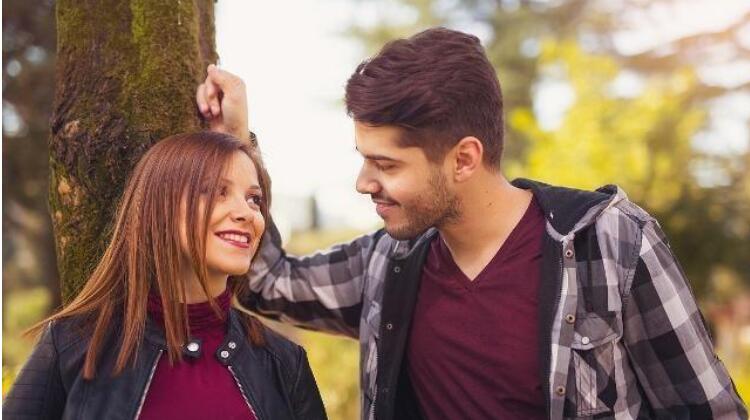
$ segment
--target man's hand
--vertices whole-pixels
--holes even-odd
[[[196,100],[200,114],[209,122],[210,130],[230,134],[242,140],[249,140],[249,136],[246,89],[243,80],[237,76],[221,69],[212,64],[207,68],[207,76],[204,82],[197,87]]]

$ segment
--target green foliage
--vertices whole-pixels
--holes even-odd
[[[326,410],[330,419],[354,419],[359,418],[359,385],[358,381],[359,353],[359,347],[358,342],[350,339],[320,333],[304,332],[302,336],[302,342],[305,348],[325,405]]]
[[[575,97],[560,126],[552,130],[542,129],[530,108],[517,107],[510,115],[509,123],[529,144],[525,160],[510,162],[506,174],[527,176],[555,184],[591,189],[606,183],[618,183],[637,202],[645,203],[652,210],[660,210],[677,200],[685,183],[695,183],[688,166],[680,163],[687,161],[691,155],[690,139],[704,123],[705,111],[692,105],[690,94],[696,83],[695,75],[688,69],[676,74],[649,80],[643,92],[634,98],[622,98],[608,93],[621,69],[611,57],[585,53],[574,41],[546,41],[540,56],[540,69],[552,67],[561,70],[561,78],[572,87]]]
[[[28,356],[37,338],[23,335],[25,330],[41,320],[49,310],[49,304],[51,300],[50,293],[45,287],[36,287],[31,289],[15,291],[11,296],[6,297],[6,303],[3,330],[3,337],[2,356],[3,362],[2,393],[3,397],[10,387],[18,371]]]
[[[740,396],[746,404],[750,401],[750,363],[743,368],[738,369],[732,372],[732,377],[738,392]]]

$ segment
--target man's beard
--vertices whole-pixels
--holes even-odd
[[[439,170],[435,170],[430,176],[429,187],[426,191],[421,192],[412,202],[401,202],[400,206],[406,219],[404,224],[389,227],[387,223],[385,229],[388,234],[398,240],[408,240],[419,236],[431,227],[440,227],[457,221],[460,217],[460,201],[454,192],[449,190],[446,178]]]

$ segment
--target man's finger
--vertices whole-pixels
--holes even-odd
[[[209,107],[205,97],[206,93],[206,87],[203,83],[198,86],[196,93],[196,102],[199,110],[205,119],[206,118],[210,117]]]
[[[234,86],[239,85],[243,83],[241,78],[229,72],[219,68],[214,65],[209,65],[208,70],[208,78],[217,84],[221,90],[225,92],[229,90],[228,88]]]
[[[216,116],[220,113],[220,109],[219,92],[220,87],[213,82],[213,80],[208,80],[205,89],[206,93],[205,97],[209,108],[211,113]]]

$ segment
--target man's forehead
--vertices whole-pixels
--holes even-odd
[[[364,155],[372,155],[377,154],[386,155],[389,153],[397,153],[401,148],[399,139],[403,134],[403,129],[393,126],[375,126],[357,122],[355,125],[355,149]]]
[[[354,125],[356,133],[360,133],[366,135],[380,136],[387,137],[398,137],[403,133],[404,129],[396,125],[387,124],[381,125],[374,124],[355,121]]]

